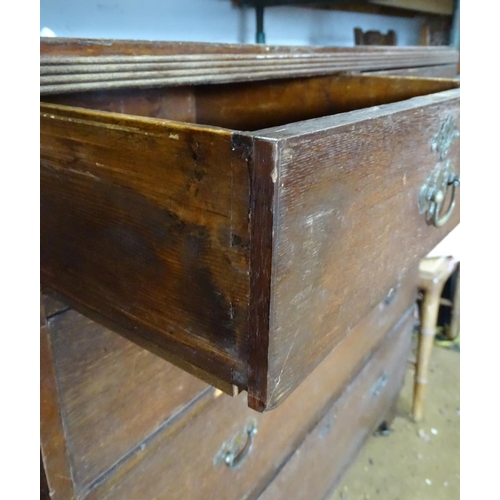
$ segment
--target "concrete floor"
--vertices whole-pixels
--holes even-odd
[[[460,410],[459,393],[459,351],[435,346],[432,355],[430,380],[423,419],[419,424],[413,422],[410,417],[413,379],[413,369],[409,368],[406,374],[405,385],[400,396],[398,414],[391,428],[393,432],[388,436],[375,436],[370,438],[352,466],[345,475],[330,500],[454,500],[460,498],[459,481]]]

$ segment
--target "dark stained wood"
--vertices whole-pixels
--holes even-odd
[[[244,160],[232,153],[231,133],[223,130],[193,127],[166,121],[95,112],[44,104],[42,108],[41,139],[41,266],[43,283],[85,307],[121,324],[134,334],[212,374],[226,384],[245,386],[247,373],[244,354],[247,338],[245,326],[248,297],[248,173]]]
[[[109,112],[42,103],[41,147],[42,283],[65,296],[73,307],[229,394],[248,389],[250,406],[261,411],[277,406],[333,348],[458,221],[458,206],[453,219],[442,229],[428,227],[418,209],[418,192],[437,161],[430,142],[448,114],[458,120],[458,81],[374,75],[345,75],[330,77],[194,89],[194,118],[209,123],[210,127],[117,113],[126,101],[129,112],[169,111],[161,102],[169,92],[140,94],[136,108],[132,100],[110,92]],[[84,95],[73,95],[66,102],[85,104]],[[251,132],[222,129],[218,126],[259,129]],[[449,157],[456,161],[458,140]]]
[[[43,460],[41,454],[40,455],[40,500],[50,500],[50,494],[46,476],[43,464]]]
[[[192,87],[176,87],[165,89],[133,89],[117,90],[112,93],[103,91],[68,94],[60,94],[45,96],[43,102],[73,106],[103,111],[108,111],[132,115],[194,123],[196,119],[194,92]]]
[[[122,480],[152,454],[154,460],[163,463],[166,455],[183,456],[184,451],[168,444],[156,445],[157,441],[168,443],[194,417],[203,412],[202,423],[207,417],[205,412],[214,396],[213,389],[204,390],[204,384],[74,311],[70,311],[53,317],[49,322],[51,343],[59,390],[58,404],[66,434],[66,448],[69,455],[79,498],[100,498],[104,491]],[[381,302],[347,337],[290,398],[276,412],[267,413],[258,433],[269,433],[261,442],[271,441],[266,453],[272,453],[272,447],[284,446],[282,456],[291,453],[300,436],[318,420],[322,411],[336,396],[378,347],[388,332],[416,300],[417,269],[414,269],[390,298]],[[242,395],[235,400],[223,396],[227,417],[249,419],[259,415],[247,408],[245,399]],[[253,486],[250,479],[242,482],[241,488],[262,488],[265,482],[259,475],[259,481]],[[204,431],[194,435],[198,443],[205,442]],[[140,480],[138,486],[148,491],[147,481]],[[227,432],[227,428],[222,424],[220,432]],[[213,422],[221,422],[221,417],[217,416]]]
[[[196,87],[196,122],[202,124],[206,124],[241,130],[256,130],[299,121],[351,111],[372,106],[377,106],[458,87],[458,81],[427,78],[406,78],[386,76],[372,76],[364,74],[359,75],[329,76],[259,82],[204,86]]]
[[[398,356],[398,366],[406,366],[406,354],[394,345],[404,329],[405,345],[409,340],[407,324],[414,321],[413,314],[416,290],[416,273],[412,272],[391,305],[383,303],[346,338],[284,404],[272,412],[259,414],[249,409],[243,395],[231,399],[222,395],[200,415],[190,421],[183,430],[174,436],[159,434],[149,441],[145,451],[132,467],[121,470],[90,492],[87,499],[140,499],[166,498],[170,500],[198,498],[228,499],[254,498],[262,491],[306,435],[313,428],[349,382],[383,343],[385,351],[395,350]],[[214,465],[213,460],[223,444],[237,434],[251,421],[256,422],[257,432],[252,451],[239,468],[231,470],[224,464]],[[384,409],[378,409],[374,415],[369,412],[370,418],[384,419]],[[387,363],[387,374],[392,373],[392,365]],[[385,358],[378,362],[384,365]]]
[[[420,30],[420,45],[429,46],[438,46],[449,45],[452,38],[451,33],[453,21],[452,18],[440,17],[433,17],[425,20]]]
[[[202,85],[190,87],[174,87],[159,89],[142,89],[63,94],[45,97],[43,101],[98,110],[195,123],[241,130],[255,130],[377,105],[385,104],[456,87],[460,84],[452,80],[446,81],[428,78],[404,78],[363,75],[325,76],[306,78],[291,78],[261,82]]]
[[[65,311],[69,309],[69,306],[65,302],[58,299],[55,295],[53,291],[45,289],[46,290],[42,290],[41,299],[45,313],[46,318],[49,318],[54,315]]]
[[[99,40],[41,39],[41,94],[50,94],[130,88],[153,87],[262,80],[338,73],[342,71],[354,71],[423,66],[435,64],[457,63],[458,51],[448,47],[421,48],[417,47],[371,47],[367,48],[297,47],[279,47],[252,45],[239,45]]]
[[[259,496],[259,500],[273,500],[297,498],[325,498],[328,493],[339,480],[346,469],[354,459],[359,449],[367,437],[371,434],[393,406],[403,382],[407,358],[410,348],[411,333],[414,325],[414,318],[410,316],[392,338],[385,343],[373,358],[345,390],[333,406],[297,449],[266,490]],[[378,385],[385,378],[385,384]]]
[[[171,419],[185,410],[188,405],[202,393],[210,389],[204,383],[89,319],[71,310],[49,320],[51,342],[59,390],[59,406],[67,438],[67,447],[77,493],[84,490],[161,427],[165,428]]]
[[[61,415],[59,410],[58,391],[46,317],[42,300],[41,305],[40,349],[40,450],[45,472],[46,486],[52,500],[70,500],[74,498],[73,478],[68,457],[66,451],[66,439]],[[43,475],[41,481],[41,490],[44,490]]]
[[[335,54],[339,55],[354,54],[361,54],[373,56],[379,54],[403,54],[409,58],[417,56],[427,55],[427,59],[423,65],[433,65],[436,54],[445,54],[449,57],[457,59],[457,51],[450,47],[365,47],[361,48],[353,47],[335,47],[327,46],[323,47],[303,46],[277,46],[258,44],[228,44],[212,43],[129,40],[91,39],[58,37],[54,38],[40,38],[40,58],[55,57],[79,57],[120,56],[149,56],[218,55],[233,55],[240,56],[273,54],[282,56],[300,54]]]
[[[260,131],[260,135],[279,141],[276,165],[277,209],[274,215],[272,295],[269,334],[267,389],[255,387],[259,400],[266,393],[267,410],[273,408],[309,374],[328,351],[374,306],[401,277],[433,248],[459,222],[459,202],[450,221],[439,229],[428,225],[418,206],[419,191],[440,158],[431,148],[433,138],[450,115],[459,125],[459,90],[450,90],[397,103]],[[452,144],[447,158],[454,163],[455,172],[459,173],[459,139]]]
[[[269,361],[268,353],[269,345],[269,318],[271,310],[271,288],[273,269],[272,265],[275,201],[275,187],[272,179],[275,174],[275,167],[277,160],[277,151],[276,144],[257,140],[254,144],[250,206],[251,222],[250,273],[251,279],[250,283],[251,289],[249,311],[249,330],[252,334],[251,340],[249,344],[249,364],[250,370],[248,387],[254,388],[248,392],[248,403],[251,408],[261,411],[266,407],[267,376]]]

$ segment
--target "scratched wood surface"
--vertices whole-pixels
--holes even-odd
[[[178,123],[43,104],[41,110],[41,268],[43,284],[82,304],[90,314],[95,311],[125,326],[133,333],[211,373],[226,384],[246,385],[245,351],[247,339],[245,326],[248,297],[248,177],[246,165],[240,154],[234,154],[230,131],[188,126]]]
[[[137,103],[127,91],[109,92],[107,104],[103,94],[68,94],[60,98],[64,104],[41,104],[42,283],[65,296],[71,306],[228,393],[248,389],[250,406],[261,411],[275,407],[301,382],[355,324],[374,307],[398,280],[457,223],[457,216],[443,229],[428,228],[416,207],[419,189],[436,162],[429,145],[443,118],[451,113],[458,120],[458,90],[438,93],[459,86],[454,80],[383,76],[346,75],[253,84],[230,84],[229,92],[205,86],[188,89],[138,90]],[[168,121],[181,115],[186,103],[184,120],[207,122],[201,125]],[[135,117],[133,113],[152,114],[157,118]],[[79,108],[106,107],[107,111]],[[458,156],[458,141],[451,156]],[[237,128],[258,130],[240,133]]]
[[[266,179],[276,187],[269,207],[274,212],[270,310],[262,307],[262,315],[269,315],[267,379],[258,379],[249,390],[253,406],[269,409],[280,403],[314,368],[324,356],[401,278],[404,274],[431,250],[459,222],[459,201],[450,221],[440,229],[428,225],[418,206],[419,192],[432,170],[440,161],[439,155],[432,150],[433,139],[449,116],[459,126],[459,90],[455,89],[383,106],[298,123],[258,132],[264,137],[279,141],[274,173]],[[459,138],[451,144],[447,157],[459,173]],[[265,334],[261,331],[261,342],[265,342]]]
[[[292,498],[325,499],[328,493],[333,494],[332,490],[354,458],[364,442],[384,419],[396,401],[403,382],[414,322],[414,318],[407,318],[396,334],[386,342],[362,371],[347,387],[333,406],[297,449],[263,493],[259,496],[259,500],[287,500]],[[386,379],[385,383],[377,386],[380,381]]]
[[[399,329],[413,311],[416,298],[418,273],[416,267],[409,274],[399,288],[376,307],[334,350],[315,372],[278,410],[260,415],[248,408],[244,395],[234,399],[224,396],[214,399],[214,392],[201,382],[100,325],[72,310],[53,315],[46,324],[45,334],[50,342],[50,359],[45,355],[41,373],[42,380],[49,378],[57,389],[52,413],[60,416],[60,423],[45,418],[42,428],[42,448],[54,450],[45,456],[49,483],[56,486],[63,476],[60,462],[54,462],[54,456],[67,457],[70,485],[75,491],[75,498],[86,499],[115,498],[152,498],[168,494],[168,498],[175,498],[177,489],[181,498],[200,498],[210,490],[218,498],[253,497],[267,485],[280,465],[289,455],[349,382],[384,341],[389,331]],[[254,449],[241,469],[231,471],[225,466],[213,468],[212,459],[223,443],[237,433],[250,419],[257,419],[258,433]],[[70,499],[72,494],[55,487],[51,498]],[[61,440],[54,439],[54,430],[60,432]],[[172,470],[165,465],[173,462]]]
[[[150,439],[131,468],[125,463],[87,494],[87,499],[151,499],[155,498],[182,499],[207,498],[233,500],[257,497],[304,438],[313,428],[343,390],[372,356],[378,357],[379,346],[388,344],[393,347],[382,347],[386,351],[394,347],[396,337],[400,337],[402,328],[409,340],[408,323],[414,324],[414,316],[417,273],[413,269],[391,303],[382,302],[329,356],[284,404],[272,412],[259,414],[249,409],[243,394],[233,399],[221,394],[203,413],[192,419],[178,434],[160,433]],[[250,421],[258,427],[252,450],[238,469],[231,469],[224,463],[214,465],[213,460],[223,445],[241,432]],[[388,408],[383,405],[374,411],[368,409],[366,418],[382,420]],[[406,354],[395,348],[399,357],[398,365],[406,365]],[[388,375],[393,373],[390,362],[386,367]],[[352,459],[350,455],[344,458],[348,461]],[[238,446],[243,447],[245,439]]]
[[[80,314],[70,310],[49,320],[50,337],[58,388],[58,404],[65,431],[67,452],[70,460],[75,489],[78,495],[98,481],[117,463],[124,459],[149,436],[160,429],[164,428],[196,398],[209,388],[205,383]]]

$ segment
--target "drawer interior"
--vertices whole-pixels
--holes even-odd
[[[244,131],[254,131],[300,121],[396,102],[423,95],[458,88],[459,82],[452,79],[357,74],[353,75],[341,75],[208,85],[197,85],[155,88],[114,89],[42,96],[44,102],[67,105],[97,110],[221,127]]]

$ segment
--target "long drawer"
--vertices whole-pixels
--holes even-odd
[[[244,393],[233,399],[205,387],[201,382],[72,310],[48,319],[50,347],[55,368],[55,384],[58,390],[57,412],[61,415],[64,441],[58,444],[57,452],[67,456],[69,461],[67,476],[72,479],[73,497],[81,499],[122,498],[220,498],[235,499],[255,497],[267,484],[349,382],[383,343],[393,345],[392,340],[384,340],[392,329],[390,338],[397,337],[405,322],[413,322],[412,308],[416,297],[416,273],[412,273],[388,299],[381,302],[333,351],[283,405],[272,412],[260,414],[248,408]],[[49,451],[53,448],[54,425],[45,425],[42,434],[42,450],[49,485],[58,484],[62,466]],[[42,365],[45,378],[51,366],[46,355]],[[72,498],[69,494],[58,495],[61,490],[55,488],[54,500]],[[248,450],[245,444],[251,438],[252,447]],[[257,435],[247,435],[255,427]],[[46,400],[46,390],[41,395]]]
[[[76,309],[228,393],[248,390],[250,407],[262,411],[278,406],[318,365],[356,324],[390,292],[410,269],[458,223],[459,121],[459,82],[453,80],[377,75],[331,75],[205,85],[188,82],[172,87],[103,89],[42,96],[41,114],[41,274],[43,284],[59,292]],[[55,57],[60,46],[59,66],[75,48],[69,41],[51,42],[50,54]],[[97,59],[104,64],[118,53],[115,45],[89,45],[86,50],[108,51]],[[134,58],[149,57],[148,44],[138,43]],[[114,75],[96,72],[85,79],[105,82]]]
[[[234,401],[222,396],[171,439],[160,437],[149,445],[140,461],[89,494],[87,498],[112,500],[153,499],[183,500],[212,499],[236,500],[256,498],[278,472],[297,447],[343,389],[336,378],[330,378],[337,364],[348,352],[340,346],[311,377],[276,411],[260,415],[248,409],[245,401],[238,397]],[[332,435],[336,436],[338,443],[330,448],[324,463],[330,463],[330,468],[324,470],[326,483],[331,484],[345,465],[353,459],[355,452],[374,425],[381,422],[389,411],[400,388],[408,354],[414,318],[411,310],[389,335],[364,369],[361,376],[354,379],[354,396],[343,395],[326,417],[332,426],[332,412],[338,415],[338,422],[333,423]],[[314,472],[308,465],[300,475],[305,491],[312,487]],[[313,496],[287,496],[282,498],[316,498]],[[324,418],[318,425],[325,431]],[[351,360],[351,372],[357,373]],[[351,385],[345,393],[352,394]]]
[[[411,334],[414,323],[408,318],[405,323],[394,337],[384,345],[345,390],[341,396],[313,430],[305,439],[259,498],[258,500],[323,499],[339,480],[342,474],[350,464],[365,440],[382,420],[384,414],[397,397],[403,382],[406,357],[409,351]]]

